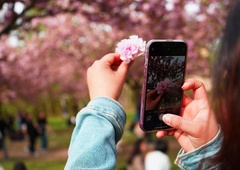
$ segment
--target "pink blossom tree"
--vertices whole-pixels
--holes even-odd
[[[110,52],[114,52],[117,43],[122,39],[134,34],[139,36],[147,41],[154,38],[165,39],[185,39],[188,43],[188,55],[187,74],[198,74],[202,76],[209,76],[209,64],[216,41],[220,36],[226,13],[231,4],[231,0],[221,1],[209,0],[205,1],[185,0],[173,1],[143,0],[137,1],[133,0],[121,1],[109,0],[111,1],[65,0],[61,1],[55,0],[50,1],[44,0],[33,1],[29,0],[12,0],[10,1],[0,1],[0,7],[1,11],[0,20],[0,88],[1,92],[0,99],[0,103],[9,101],[18,98],[31,102],[36,102],[44,97],[58,99],[61,95],[68,94],[76,100],[84,99],[87,95],[87,90],[85,78],[86,70],[93,60],[97,59]],[[140,57],[135,62],[130,70],[127,80],[127,84],[137,95],[141,88],[141,80],[143,72],[143,66],[144,58]],[[9,39],[16,37],[18,43],[17,46],[9,45]]]

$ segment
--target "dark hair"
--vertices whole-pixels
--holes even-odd
[[[14,166],[13,170],[27,170],[27,169],[24,163],[20,161],[18,163],[17,161],[14,165]]]
[[[162,139],[157,141],[156,142],[156,150],[158,150],[164,153],[167,153],[169,147],[168,146],[168,141]]]
[[[129,163],[127,164],[132,164],[132,162],[135,156],[140,154],[141,153],[140,148],[140,146],[143,141],[143,139],[141,138],[139,139],[137,139],[136,143],[135,141],[134,147],[127,162]]]
[[[240,131],[239,127],[240,123],[240,64],[240,0],[236,0],[232,5],[232,8],[229,13],[227,18],[225,27],[221,41],[220,47],[216,58],[213,65],[212,74],[213,85],[212,87],[213,91],[212,92],[214,110],[216,114],[218,121],[221,126],[223,133],[224,137],[221,149],[220,150],[216,159],[217,162],[221,162],[222,166],[220,167],[223,169],[240,169],[240,161],[239,157],[240,149]]]

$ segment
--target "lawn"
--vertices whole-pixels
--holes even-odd
[[[24,150],[26,150],[27,142],[26,140],[20,141],[11,141],[7,138],[7,146],[9,154],[9,159],[7,160],[3,160],[1,159],[0,163],[4,170],[12,170],[15,163],[19,161],[20,161],[24,162],[28,170],[59,170],[63,169],[66,162],[67,156],[67,151],[69,144],[70,139],[73,128],[73,126],[68,126],[65,120],[61,117],[55,117],[53,118],[49,118],[48,122],[49,122],[48,134],[49,148],[47,152],[45,153],[38,152],[38,156],[36,157],[31,156]],[[40,142],[38,138],[37,145],[37,150],[41,150],[39,148]]]
[[[67,151],[69,144],[70,139],[73,128],[73,126],[68,126],[65,120],[61,117],[55,117],[49,119],[49,126],[50,126],[48,134],[49,144],[49,150],[45,153],[39,153],[38,157],[33,157],[29,155],[23,150],[27,145],[27,141],[14,142],[7,139],[7,145],[9,152],[9,156],[10,156],[8,160],[0,160],[0,163],[4,170],[12,170],[14,165],[18,161],[24,162],[28,170],[59,170],[63,169],[66,162],[67,156]],[[126,126],[125,132],[123,136],[123,146],[122,151],[118,153],[118,161],[116,169],[119,170],[125,170],[127,165],[126,161],[131,151],[133,145],[136,138],[134,134],[128,130],[128,123]],[[168,153],[172,162],[173,162],[179,149],[179,147],[175,139],[170,137],[166,139],[169,141],[170,148]],[[173,163],[172,168],[174,170],[180,169],[175,165]],[[38,151],[39,149],[39,140],[37,143]]]

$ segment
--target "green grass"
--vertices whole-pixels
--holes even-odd
[[[60,170],[64,169],[65,163],[67,162],[59,160],[55,161],[49,160],[50,161],[33,160],[9,160],[7,161],[1,161],[1,164],[4,168],[4,170],[13,170],[14,164],[18,161],[23,161],[27,169],[28,170]]]
[[[59,117],[50,117],[48,118],[48,122],[50,126],[53,130],[59,130],[66,129],[68,127],[67,122],[67,120],[62,117],[58,116]]]
[[[34,157],[30,156],[25,152],[24,151],[24,147],[28,146],[27,145],[27,141],[21,141],[19,142],[6,140],[8,151],[9,149],[9,154],[10,156],[8,160],[0,160],[0,163],[4,170],[12,170],[14,165],[17,161],[21,161],[25,163],[27,170],[60,170],[64,169],[67,157],[67,150],[69,145],[71,134],[72,134],[73,126],[67,126],[66,120],[61,117],[56,117],[52,118],[49,118],[48,121],[49,125],[48,132],[49,149],[46,153],[42,154],[39,151],[39,157]],[[37,146],[37,150],[41,150],[39,148],[39,138],[36,145]],[[13,154],[17,152],[21,154]]]
[[[1,159],[0,163],[5,170],[12,170],[14,165],[18,161],[23,161],[27,167],[28,170],[62,170],[65,165],[67,157],[67,151],[69,144],[72,132],[74,126],[68,126],[66,120],[61,117],[49,117],[48,122],[50,127],[48,131],[49,148],[48,152],[43,155],[41,154],[38,158],[28,156],[24,153],[23,148],[27,145],[26,141],[18,142],[14,142],[7,140],[7,147],[11,153],[16,152],[16,151],[22,153],[22,155],[14,156],[5,161]],[[134,134],[128,130],[130,124],[130,120],[133,120],[133,114],[128,114],[128,121],[126,125],[124,134],[122,139],[124,144],[123,152],[125,154],[118,153],[118,157],[116,170],[121,170],[126,169],[127,164],[126,161],[128,158],[132,147],[136,138],[135,134]],[[178,170],[179,168],[175,165],[173,163],[177,154],[179,147],[176,143],[175,139],[171,137],[167,137],[167,138],[171,144],[168,154],[172,163],[172,170]],[[37,145],[39,148],[39,139]]]

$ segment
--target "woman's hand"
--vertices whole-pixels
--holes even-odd
[[[155,89],[147,93],[146,104],[146,110],[153,110],[158,109],[159,101],[160,103],[161,97],[163,95],[158,94],[158,91]]]
[[[89,91],[90,99],[97,97],[103,96],[111,98],[117,101],[119,97],[120,97],[127,73],[128,70],[130,65],[123,62],[120,58],[119,54],[113,53],[106,55],[99,60],[96,60],[91,67],[88,68],[87,73],[87,80]]]
[[[183,96],[182,111],[181,117],[176,115],[171,114],[167,114],[163,116],[163,121],[167,124],[173,127],[175,129],[168,131],[158,131],[156,134],[157,137],[160,138],[166,135],[172,135],[176,138],[183,149],[187,152],[191,151],[203,145],[211,140],[215,137],[217,133],[219,128],[214,114],[209,103],[209,102],[206,90],[202,82],[193,79],[189,79],[183,84],[182,89],[185,91],[189,90],[193,90],[193,99],[186,95]]]

